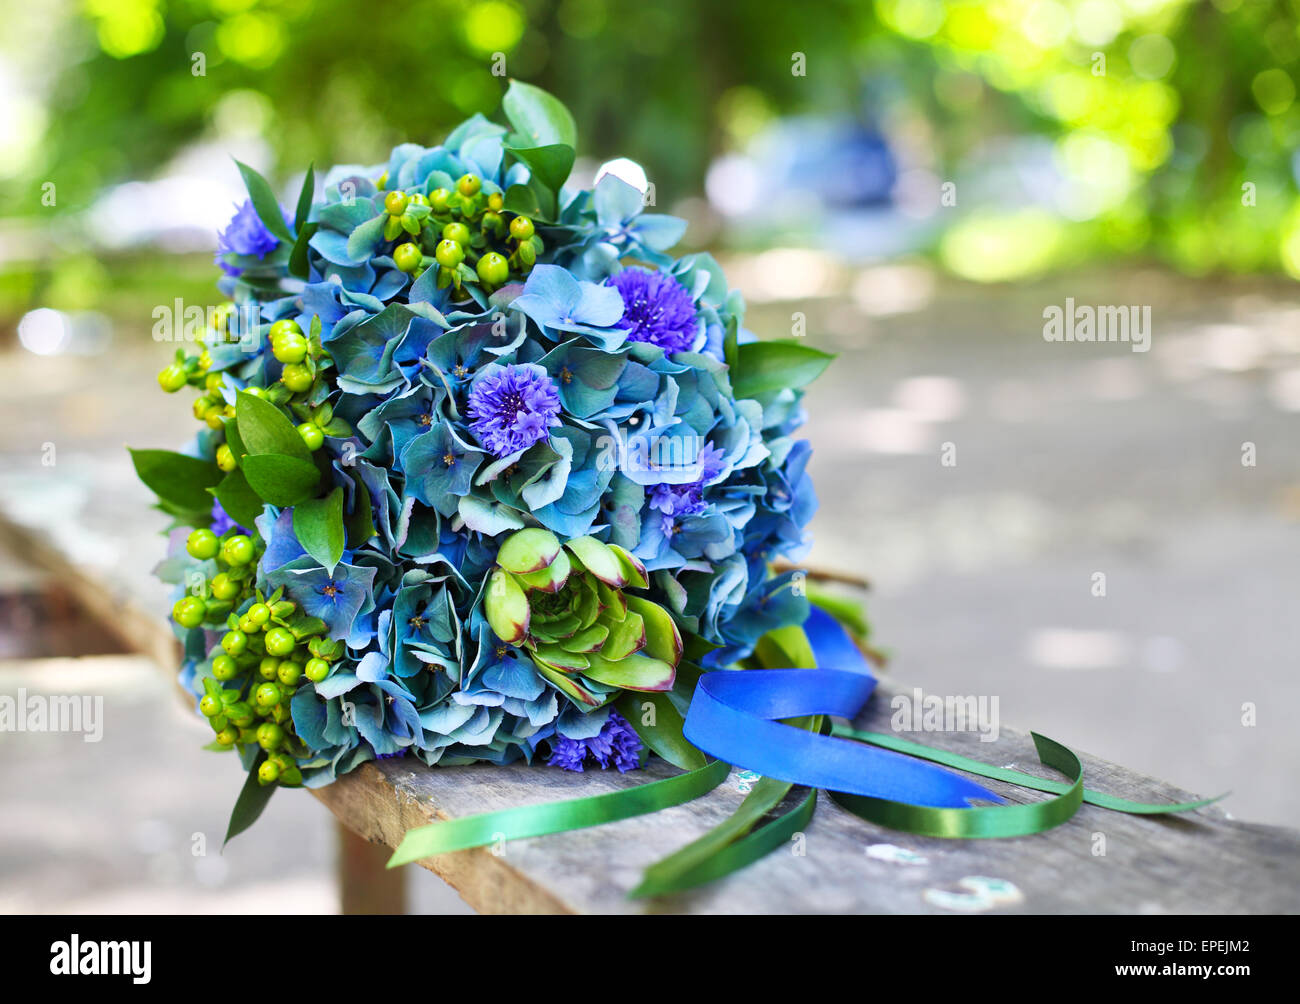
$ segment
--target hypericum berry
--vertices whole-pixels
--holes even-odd
[[[228,473],[234,470],[237,465],[236,459],[228,444],[222,444],[216,448],[216,462],[218,467],[223,471]]]
[[[246,535],[238,534],[229,538],[221,546],[221,557],[228,564],[234,566],[240,566],[248,564],[253,560],[255,552],[253,541]]]
[[[423,258],[422,252],[419,246],[410,242],[406,242],[394,249],[392,257],[398,269],[407,273],[412,273],[419,268]]]
[[[306,358],[308,351],[308,343],[306,337],[298,332],[288,332],[272,340],[272,352],[276,359],[284,364],[300,363]]]
[[[216,734],[215,740],[220,745],[228,747],[232,746],[239,740],[239,732],[237,728],[228,725]]]
[[[198,358],[198,369],[205,373],[211,366],[213,361],[210,352],[205,348],[200,354]]]
[[[251,620],[260,627],[264,625],[269,621],[271,614],[270,608],[264,603],[256,603],[248,609],[247,614]]]
[[[408,207],[409,199],[405,193],[398,191],[392,191],[385,197],[384,204],[386,212],[390,215],[400,217]]]
[[[276,683],[269,681],[258,686],[254,694],[257,704],[263,709],[271,707],[278,703],[281,697],[281,693],[279,688]]]
[[[260,765],[258,769],[258,779],[260,784],[264,786],[275,783],[280,777],[281,773],[279,766],[272,761],[268,760]]]
[[[207,718],[212,718],[220,714],[224,707],[219,699],[210,694],[206,694],[199,702],[199,709]]]
[[[179,364],[173,363],[159,372],[158,381],[161,388],[168,393],[175,393],[187,384],[187,376],[184,368]]]
[[[500,212],[504,206],[504,201],[503,196],[498,191],[489,195],[487,202],[488,208],[494,212]]]
[[[480,259],[477,265],[477,272],[481,280],[485,283],[493,285],[499,285],[505,282],[509,276],[509,268],[507,260],[497,252],[489,252]]]
[[[497,213],[493,211],[486,211],[481,218],[481,225],[483,229],[499,235],[502,231],[504,222],[502,217]]]
[[[526,269],[530,268],[536,262],[536,252],[531,242],[525,242],[520,245],[517,251],[518,258],[522,266]]]
[[[457,181],[457,190],[463,198],[472,198],[477,195],[481,188],[481,180],[475,174],[465,174]]]
[[[230,655],[222,654],[214,658],[212,664],[212,673],[214,678],[222,682],[232,679],[238,672],[238,665]]]
[[[330,664],[323,659],[316,657],[309,660],[306,664],[304,671],[308,679],[314,683],[322,682],[329,675],[330,669]]]
[[[267,631],[265,637],[265,647],[268,655],[283,657],[289,656],[296,646],[296,640],[291,632],[282,627],[276,627]]]
[[[324,441],[324,434],[320,427],[311,422],[303,422],[296,427],[298,433],[309,450],[314,451],[320,448]]]
[[[282,373],[281,380],[289,390],[295,393],[303,393],[310,389],[313,383],[313,378],[310,370],[305,365],[291,363],[284,366]]]
[[[471,239],[471,235],[468,228],[465,224],[458,222],[452,222],[445,225],[442,231],[442,237],[447,240],[451,240],[463,246],[468,245]]]
[[[438,243],[435,252],[435,257],[440,265],[449,269],[455,269],[464,259],[465,253],[460,243],[450,239],[444,239]]]
[[[210,591],[216,599],[226,601],[233,600],[240,592],[241,586],[226,573],[222,572],[216,575],[209,584]]]
[[[417,192],[409,195],[410,205],[429,206],[429,200],[421,193]]]
[[[281,746],[285,738],[285,731],[280,725],[273,723],[265,723],[257,728],[258,743],[266,750],[273,751]]]
[[[303,332],[301,327],[296,320],[289,318],[283,318],[275,322],[271,325],[269,335],[272,342],[274,342],[286,334],[293,333],[301,335]]]
[[[269,681],[273,681],[277,679],[277,674],[280,661],[278,657],[268,655],[262,658],[259,664],[259,674],[262,679]]]
[[[211,373],[206,376],[204,380],[204,386],[206,391],[215,395],[220,389],[224,381],[224,374],[220,373]]]
[[[210,398],[205,396],[196,398],[192,405],[192,412],[196,420],[203,421],[209,408],[213,406],[215,402]]]
[[[447,211],[448,207],[448,202],[451,192],[445,188],[438,188],[429,193],[429,204],[433,212],[441,214]]]
[[[222,404],[217,404],[209,408],[204,415],[204,421],[209,428],[215,431],[224,429],[225,406]]]
[[[173,608],[173,617],[180,625],[186,628],[194,628],[201,624],[206,613],[206,605],[200,597],[188,596],[177,601]]]
[[[252,635],[256,633],[260,630],[260,626],[255,622],[246,613],[238,620],[239,629],[247,634]]]
[[[533,222],[529,218],[522,216],[517,216],[510,222],[510,233],[512,237],[521,242],[528,240],[533,236],[535,229]]]
[[[243,631],[233,630],[228,632],[222,637],[221,646],[226,653],[233,657],[243,654],[248,648],[248,636]]]
[[[303,674],[303,667],[290,659],[286,659],[280,663],[277,674],[279,682],[289,687],[295,686],[299,681]]]
[[[193,557],[200,560],[206,560],[214,557],[217,553],[220,545],[216,536],[210,529],[196,529],[188,535],[186,545],[188,553]]]

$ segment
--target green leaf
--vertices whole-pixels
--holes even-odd
[[[309,462],[311,454],[295,427],[280,409],[269,402],[241,391],[237,394],[236,409],[236,418],[239,434],[245,450],[249,455],[270,454],[280,454]]]
[[[738,330],[739,324],[737,318],[733,315],[728,318],[724,340],[724,360],[733,379],[737,373],[739,361],[738,352]]]
[[[640,693],[625,692],[616,703],[617,709],[633,727],[645,745],[662,758],[682,769],[693,770],[704,766],[706,762],[704,754],[685,739],[682,733],[684,719],[665,694],[644,692]],[[645,725],[646,703],[653,706],[652,724]]]
[[[575,152],[572,147],[564,144],[552,144],[550,145],[528,148],[506,147],[512,154],[528,166],[532,175],[553,192],[559,191],[571,172],[575,158]]]
[[[297,239],[293,246],[288,265],[289,273],[294,276],[305,279],[309,276],[309,242],[319,228],[318,223],[310,222],[300,228]]]
[[[516,131],[527,140],[525,146],[534,147],[561,144],[577,149],[577,130],[572,114],[557,98],[540,88],[512,79],[503,100],[503,108],[507,118]]]
[[[267,758],[266,752],[259,751],[249,771],[231,814],[223,847],[232,839],[252,826],[260,816],[278,785],[261,785],[257,778],[258,768]]]
[[[210,510],[211,503],[208,489],[216,485],[224,475],[215,463],[171,451],[159,450],[133,450],[128,448],[137,475],[160,499],[172,507],[190,511]]]
[[[300,503],[294,507],[292,520],[294,532],[304,549],[331,574],[341,557],[345,546],[345,538],[343,518],[343,489],[336,486],[325,499],[314,499]]]
[[[354,488],[354,503],[353,512],[346,518],[346,529],[347,543],[354,548],[366,543],[377,532],[373,522],[371,498],[368,488],[358,475],[352,474]]]
[[[732,382],[736,398],[751,398],[763,393],[788,388],[798,388],[810,382],[822,373],[834,356],[792,340],[775,340],[749,343],[737,346],[737,362]]]
[[[296,208],[294,228],[300,235],[310,213],[314,191],[314,164],[309,164],[299,196]]]
[[[783,627],[771,630],[762,636],[755,645],[755,656],[764,668],[788,668],[811,669],[816,668],[816,660],[812,647],[804,630],[800,625],[788,625]]]
[[[263,224],[275,237],[287,244],[293,244],[293,238],[288,229],[281,214],[278,201],[270,185],[260,174],[250,167],[237,160],[235,162],[242,176],[254,208]]]
[[[251,454],[244,459],[241,469],[250,487],[265,501],[280,507],[295,505],[311,497],[320,479],[320,472],[314,464],[305,460],[281,454]]]
[[[527,185],[521,184],[512,185],[506,192],[504,200],[504,208],[514,213],[526,216],[535,221],[551,222],[554,215],[555,195],[534,177]]]
[[[254,521],[262,514],[263,504],[261,499],[251,487],[241,469],[237,468],[227,474],[221,482],[212,492],[227,514],[240,525],[251,530],[254,526]]]

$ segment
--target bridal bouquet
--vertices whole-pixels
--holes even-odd
[[[549,94],[515,81],[503,99],[508,127],[475,115],[432,148],[404,143],[382,165],[335,167],[318,183],[309,168],[295,205],[283,206],[262,176],[240,164],[248,196],[219,238],[222,304],[158,376],[163,390],[193,389],[198,432],[183,451],[133,450],[136,470],[174,520],[171,551],[158,573],[177,590],[172,614],[186,653],[181,676],[213,730],[212,749],[235,751],[248,775],[229,833],[250,825],[275,787],[321,786],[371,760],[402,756],[430,765],[526,761],[556,768],[634,770],[656,754],[688,772],[653,784],[660,805],[685,800],[719,783],[732,762],[770,777],[743,835],[797,783],[824,787],[845,799],[908,798],[916,811],[974,813],[967,799],[997,797],[965,779],[896,753],[827,734],[825,714],[854,714],[872,680],[839,621],[861,633],[860,621],[836,603],[812,612],[802,574],[773,568],[803,556],[816,500],[805,469],[811,448],[794,434],[803,420],[803,390],[831,358],[797,339],[761,340],[744,328],[744,304],[709,254],[671,255],[686,223],[648,210],[642,190],[608,173],[587,190],[567,185],[577,146],[572,116]],[[894,787],[807,776],[789,762],[831,763],[841,747],[900,780]],[[447,832],[404,849],[403,860],[474,843]],[[1084,794],[1078,776],[1060,804],[1068,816]],[[1077,762],[1064,750],[1044,759],[1077,776]],[[840,674],[853,678],[838,697],[823,691]],[[811,797],[784,819],[792,826],[811,812]],[[812,759],[796,759],[792,744],[811,743]],[[759,688],[731,695],[732,676]],[[510,835],[542,832],[522,818]]]

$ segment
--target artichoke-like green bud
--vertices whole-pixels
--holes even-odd
[[[672,687],[683,647],[680,632],[668,611],[646,598],[624,593],[625,588],[646,589],[649,582],[644,564],[623,548],[586,535],[562,543],[552,532],[537,527],[515,531],[502,544],[486,588],[484,603],[488,624],[502,641],[527,649],[539,672],[575,701],[593,706],[602,702],[585,684],[584,680],[631,690],[666,691]]]

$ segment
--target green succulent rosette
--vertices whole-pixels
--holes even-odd
[[[511,534],[501,545],[485,588],[484,607],[490,628],[503,642],[526,649],[539,672],[576,703],[590,708],[606,702],[608,688],[658,692],[671,690],[683,649],[682,636],[671,615],[662,606],[626,590],[648,588],[646,567],[624,548],[585,535],[563,542],[549,530],[528,527]]]

